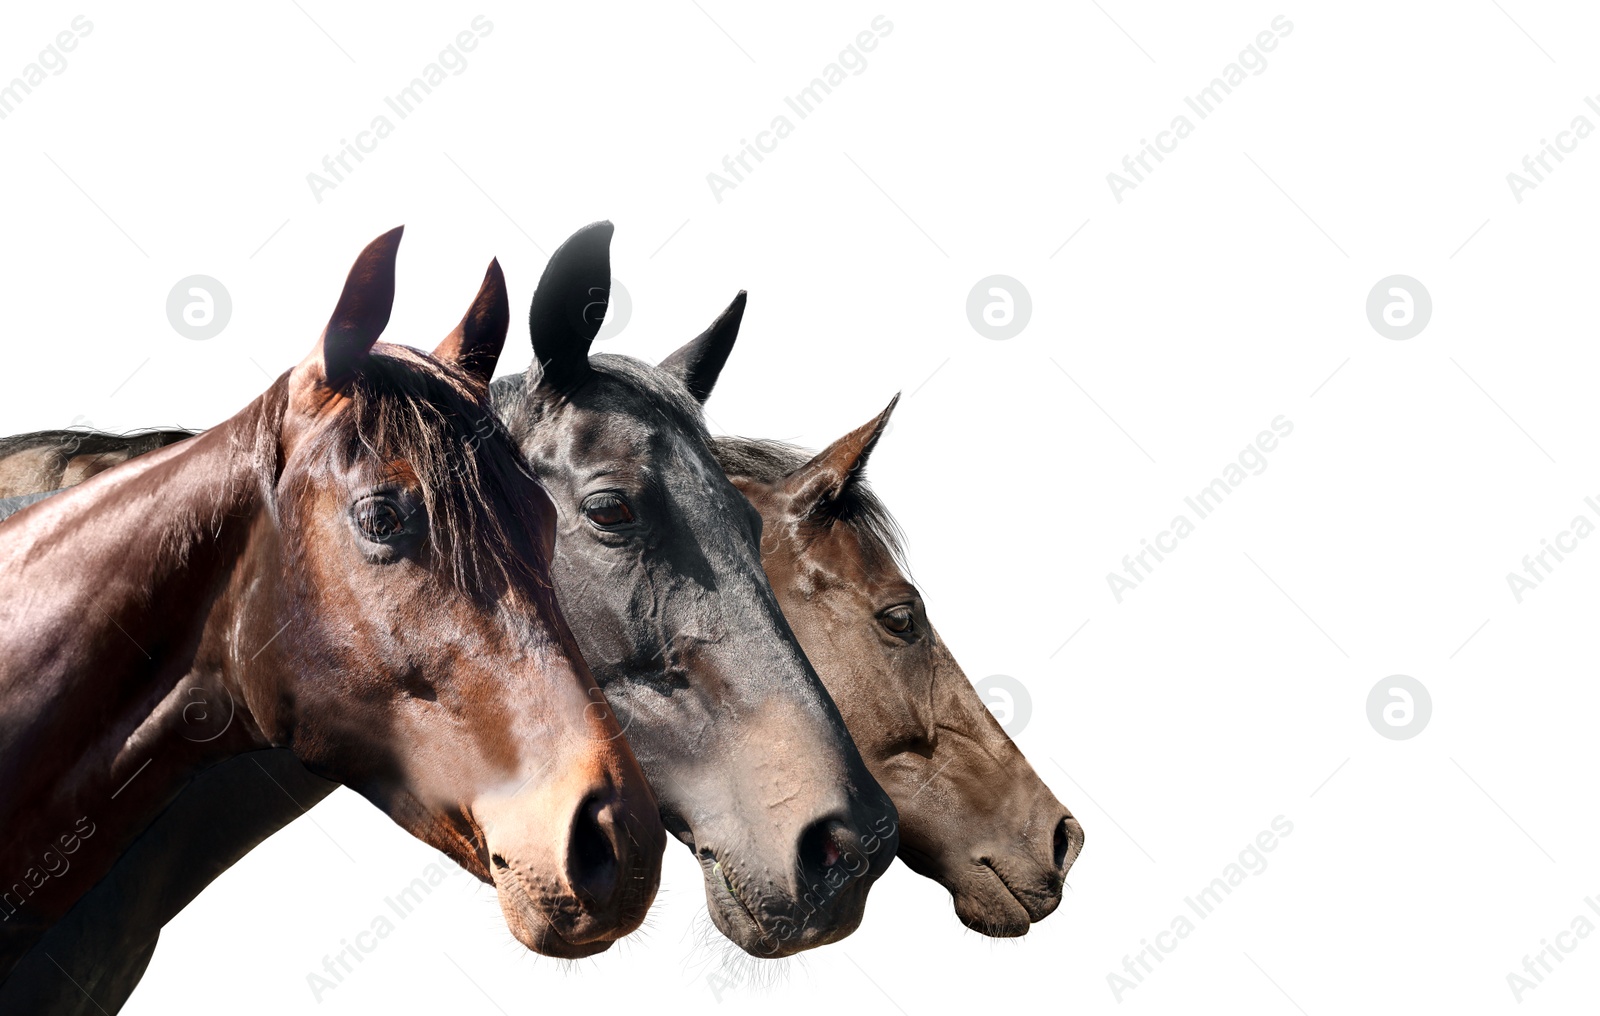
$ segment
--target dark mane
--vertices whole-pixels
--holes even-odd
[[[732,436],[718,436],[711,439],[712,451],[730,478],[743,478],[766,484],[776,483],[811,460],[815,452],[783,442]],[[846,486],[842,495],[831,507],[830,517],[850,525],[873,547],[887,554],[902,570],[906,570],[904,535],[898,524],[864,479],[859,476]]]
[[[406,460],[417,477],[428,518],[430,546],[458,588],[474,595],[513,590],[542,599],[552,595],[541,535],[544,522],[531,488],[541,489],[500,422],[482,400],[481,389],[461,370],[406,347],[385,344],[369,354],[347,392],[351,404],[342,414],[348,425],[328,428],[317,440],[345,466],[363,457]]]
[[[70,428],[58,430],[47,430],[0,437],[0,458],[21,452],[52,448],[57,454],[57,468],[65,467],[68,459],[76,455],[92,455],[126,451],[131,457],[149,452],[192,436],[194,432],[180,429],[143,429],[119,434],[85,429]]]

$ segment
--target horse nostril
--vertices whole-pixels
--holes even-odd
[[[501,855],[497,853],[491,854],[491,861],[497,868],[502,870],[506,869],[510,866]]]
[[[835,819],[825,819],[814,822],[803,831],[798,844],[799,860],[807,870],[827,873],[843,859],[843,848],[839,841],[840,825]]]
[[[592,795],[582,803],[574,817],[569,837],[566,868],[569,882],[574,892],[587,897],[601,907],[612,903],[620,885],[619,861],[610,836],[605,829],[605,802]]]
[[[1070,817],[1063,817],[1056,825],[1053,842],[1053,857],[1055,869],[1059,872],[1065,867],[1071,847],[1071,839],[1069,825]]]

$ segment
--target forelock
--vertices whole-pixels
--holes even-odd
[[[350,384],[342,422],[324,431],[318,439],[347,466],[362,457],[383,461],[404,459],[415,473],[428,515],[430,541],[450,580],[461,590],[477,594],[512,588],[544,597],[549,593],[548,561],[543,560],[542,519],[529,493],[538,483],[472,379],[458,368],[406,347],[385,345],[371,352]]]

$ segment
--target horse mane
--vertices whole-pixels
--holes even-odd
[[[142,454],[193,436],[193,430],[154,428],[118,433],[76,428],[47,430],[0,437],[0,458],[21,452],[54,448],[59,454],[58,466],[64,466],[69,457],[75,455],[92,455],[125,451],[131,456]]]
[[[541,531],[545,523],[535,499],[528,498],[529,486],[543,490],[507,431],[484,400],[481,385],[457,367],[407,347],[384,344],[367,356],[345,392],[350,403],[342,415],[349,425],[329,427],[315,439],[345,467],[366,456],[406,460],[416,476],[428,516],[430,546],[460,591],[477,594],[514,589],[554,605]]]
[[[710,440],[713,452],[730,479],[742,478],[766,484],[775,484],[810,461],[816,453],[805,448],[779,441],[732,436],[716,436]],[[904,571],[908,571],[903,530],[859,472],[846,486],[829,508],[829,518],[849,524],[864,540],[868,547],[886,554]]]

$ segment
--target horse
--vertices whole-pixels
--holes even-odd
[[[698,405],[679,373],[613,355],[582,362],[605,313],[609,284],[609,224],[596,224],[556,251],[539,285],[530,315],[538,362],[528,373],[496,382],[496,401],[515,416],[527,446],[572,444],[582,455],[567,462],[549,454],[534,462],[546,487],[557,493],[556,594],[636,751],[651,743],[649,770],[669,826],[700,855],[713,922],[756,956],[780,956],[844,936],[859,923],[868,886],[891,862],[898,844],[894,808],[866,770],[828,696],[778,611],[761,566],[754,514],[714,463]],[[73,976],[93,978],[119,1006],[139,980],[165,923],[222,871],[335,788],[287,758],[267,761],[282,793],[261,794],[268,782],[256,765],[220,765],[190,786],[147,837],[151,844],[101,885],[53,935],[54,957],[74,956]],[[626,473],[645,487],[630,492],[610,485],[601,505],[580,485]],[[599,528],[619,502],[628,514],[648,509],[647,523]],[[736,333],[743,297],[706,334]],[[35,434],[30,447],[81,440],[78,431]],[[65,984],[52,962],[40,957],[34,963],[40,983]],[[765,740],[750,741],[741,710],[758,716]],[[625,592],[620,604],[592,591]]]
[[[983,702],[928,618],[922,596],[906,576],[904,545],[899,527],[865,480],[865,467],[898,401],[898,394],[883,412],[815,454],[786,443],[737,437],[715,437],[713,449],[729,478],[760,512],[763,522],[762,562],[786,617],[838,706],[867,765],[894,801],[900,816],[899,856],[912,870],[946,887],[961,923],[993,938],[1021,936],[1060,905],[1065,877],[1083,848],[1084,830],[1072,813],[1055,798]]]
[[[714,383],[746,307],[743,293],[704,331],[657,367],[623,355],[589,353],[609,301],[611,223],[602,221],[580,229],[551,256],[535,291],[529,316],[535,363],[525,372],[495,379],[491,404],[555,502],[558,528],[553,573],[557,597],[657,796],[666,826],[700,861],[711,920],[722,934],[759,959],[780,957],[838,940],[859,926],[870,885],[893,863],[900,824],[893,803],[868,770],[841,716],[782,613],[760,561],[761,518],[725,475],[712,452],[698,394]]]
[[[399,228],[372,241],[354,263],[330,320],[309,355],[236,415],[211,430],[127,462],[16,513],[0,527],[0,873],[0,978],[107,874],[198,773],[270,748],[286,752],[312,775],[352,787],[404,828],[495,888],[508,930],[525,948],[566,958],[593,955],[639,926],[654,895],[666,836],[651,789],[582,658],[549,582],[555,509],[486,405],[487,386],[510,319],[498,263],[491,265],[472,311],[431,355],[377,341],[389,322]]]

